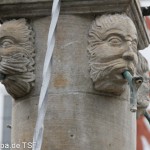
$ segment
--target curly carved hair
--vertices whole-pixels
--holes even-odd
[[[2,27],[2,29],[0,37],[7,36],[15,37],[18,42],[20,45],[20,46],[24,47],[26,51],[30,54],[33,54],[34,50],[34,43],[35,39],[34,41],[35,36],[31,26],[27,23],[26,19],[22,18],[23,19],[14,20],[16,19],[8,21],[7,21],[3,23],[1,27]]]
[[[88,51],[89,55],[93,55],[94,51],[93,51],[96,45],[102,43],[104,38],[105,38],[105,32],[109,29],[113,29],[114,27],[114,29],[118,26],[119,22],[120,24],[128,26],[130,24],[131,27],[132,25],[132,29],[136,31],[135,25],[134,24],[132,20],[125,14],[106,14],[108,15],[97,16],[95,20],[93,22],[91,26],[89,31],[88,42],[89,43],[88,47]]]

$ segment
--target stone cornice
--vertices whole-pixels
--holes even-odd
[[[100,13],[119,12],[123,12],[127,9],[129,5],[131,0],[62,0],[61,5],[61,14],[77,14]],[[6,18],[15,17],[24,17],[43,16],[50,15],[51,11],[52,4],[52,0],[8,0],[1,0],[0,3],[0,8],[1,14],[0,12],[0,17]]]
[[[145,20],[142,14],[140,5],[138,0],[133,0],[129,6],[126,11],[127,14],[131,17],[135,24],[138,32],[139,42],[138,49],[142,50],[143,49],[148,46],[150,42],[150,38],[148,34],[148,30],[147,29]]]
[[[138,31],[139,37],[139,49],[143,49],[149,45],[149,38],[147,34],[144,17],[142,15],[139,3],[139,0],[62,0],[61,7],[61,14],[92,14],[113,13],[117,13],[126,12],[132,19],[135,23]],[[34,17],[38,17],[47,16],[51,14],[52,0],[1,0],[0,3],[0,18],[4,19],[11,18],[18,18],[23,17],[27,18]]]

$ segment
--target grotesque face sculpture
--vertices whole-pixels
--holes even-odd
[[[31,29],[27,24],[25,19],[21,19],[17,20],[13,20],[3,23],[1,27],[0,28],[0,69],[1,81],[4,85],[9,94],[16,99],[24,96],[28,94],[31,90],[34,85],[35,76],[34,73],[34,52],[34,38],[33,33]]]
[[[137,118],[142,115],[144,114],[145,110],[148,106],[150,101],[149,96],[150,92],[149,75],[149,69],[147,60],[139,53],[138,52],[138,57],[139,59],[137,67],[137,76],[142,76],[144,80],[141,86],[139,87],[137,95]]]
[[[94,83],[94,88],[100,92],[107,95],[121,95],[124,90],[125,86],[127,82],[123,77],[122,74],[125,70],[129,70],[130,71],[132,75],[136,72],[135,66],[136,66],[138,62],[137,53],[137,45],[138,41],[137,36],[137,32],[134,24],[130,18],[124,14],[116,14],[112,15],[104,15],[96,18],[92,24],[91,28],[89,32],[89,37],[88,39],[89,43],[88,47],[90,72],[90,76]]]

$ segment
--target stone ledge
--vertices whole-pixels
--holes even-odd
[[[94,14],[113,13],[118,13],[125,12],[131,17],[135,24],[137,28],[139,36],[139,44],[138,49],[143,49],[149,45],[149,38],[147,34],[147,31],[145,23],[144,18],[142,15],[141,10],[139,3],[139,0],[62,0],[61,7],[61,14],[67,15],[72,14],[91,14],[96,15]],[[23,17],[27,18],[36,17],[40,17],[47,16],[51,14],[52,0],[23,0],[25,1],[19,0],[1,0],[0,3],[0,18],[4,19],[11,18],[19,18]]]
[[[120,0],[118,3],[118,0],[106,0],[108,1],[100,0],[73,0],[62,0],[61,7],[61,14],[76,14],[95,13],[122,12],[126,10],[130,3],[130,0]],[[1,9],[0,17],[6,18],[17,17],[24,17],[39,16],[43,16],[50,15],[51,11],[52,4],[52,0],[23,0],[25,1],[17,0],[10,0],[6,1],[2,0],[1,2],[0,0],[0,11]]]
[[[150,41],[150,36],[149,38],[147,27],[145,21],[145,20],[142,14],[140,5],[138,0],[133,0],[135,1],[132,1],[131,5],[129,5],[128,9],[126,11],[127,14],[131,17],[135,24],[137,29],[138,33],[139,42],[138,49],[141,50],[145,48],[149,45]]]

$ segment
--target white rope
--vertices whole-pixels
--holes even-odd
[[[32,150],[41,150],[41,149],[43,138],[44,124],[44,120],[47,108],[48,98],[48,88],[51,76],[51,66],[52,56],[55,44],[55,31],[59,15],[60,9],[60,0],[54,0],[53,3],[52,9],[51,22],[48,35],[47,50],[45,58],[44,66],[43,71],[43,80],[40,95],[38,109],[38,115],[35,129],[33,139],[33,146]]]

